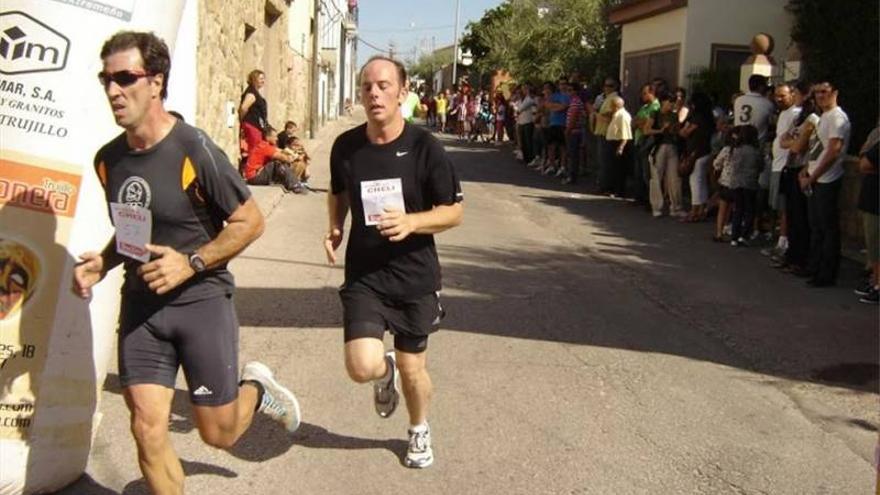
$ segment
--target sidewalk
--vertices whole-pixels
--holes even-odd
[[[323,189],[329,180],[329,167],[322,166],[316,158],[318,154],[325,151],[329,154],[329,150],[335,137],[345,130],[360,124],[365,120],[362,106],[356,106],[352,116],[340,116],[337,120],[328,121],[326,125],[319,130],[315,138],[302,140],[309,155],[312,159],[310,184],[314,187]],[[269,217],[285,194],[283,188],[278,184],[266,186],[249,186],[257,203],[260,207],[265,217]]]

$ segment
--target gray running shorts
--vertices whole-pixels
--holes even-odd
[[[155,384],[174,389],[178,368],[182,366],[188,386],[191,403],[201,406],[219,406],[234,401],[238,395],[238,351],[239,327],[231,294],[180,304],[150,304],[132,297],[124,297],[120,314],[118,359],[121,387],[139,384]]]
[[[769,195],[768,197],[770,208],[776,211],[784,211],[786,207],[785,200],[786,199],[784,194],[780,194],[782,172],[771,172]]]
[[[439,329],[439,324],[445,313],[440,303],[439,292],[405,299],[388,298],[362,285],[357,284],[339,289],[344,311],[344,342],[360,338],[373,338],[382,339],[385,331],[389,330],[394,336],[394,349],[409,353],[421,353],[427,349],[428,336]]]

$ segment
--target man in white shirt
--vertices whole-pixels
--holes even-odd
[[[795,106],[791,86],[785,82],[775,88],[774,99],[780,111],[776,125],[775,139],[772,144],[772,159],[769,198],[770,209],[779,212],[780,226],[780,236],[776,246],[770,253],[781,257],[786,251],[788,246],[785,196],[780,194],[780,186],[782,174],[789,157],[789,150],[782,147],[781,142],[783,136],[790,131],[801,112],[801,106]]]
[[[529,164],[534,158],[533,146],[534,126],[536,103],[534,99],[531,95],[531,86],[526,83],[521,86],[522,99],[516,104],[517,120],[517,125],[520,133],[519,142],[523,157],[524,163]]]
[[[749,92],[738,97],[734,102],[734,125],[738,126],[747,125],[752,125],[757,129],[760,142],[765,142],[771,118],[776,111],[773,104],[764,94],[768,86],[768,81],[766,76],[756,74],[749,77]]]
[[[813,91],[817,104],[823,111],[808,151],[809,163],[799,179],[801,187],[809,197],[809,218],[811,234],[808,270],[813,276],[807,281],[811,287],[824,287],[833,285],[836,279],[840,255],[840,236],[838,202],[842,178],[844,174],[843,163],[850,139],[851,126],[847,114],[837,105],[838,91],[835,83],[826,78],[815,85]]]

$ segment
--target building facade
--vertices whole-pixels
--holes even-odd
[[[612,9],[609,16],[610,23],[621,25],[620,77],[624,96],[628,104],[637,105],[639,86],[654,77],[662,77],[674,86],[690,87],[690,78],[703,69],[735,69],[738,73],[740,65],[751,55],[749,44],[754,35],[761,32],[770,34],[776,43],[773,55],[782,67],[791,41],[792,18],[785,9],[788,0],[738,0],[734,2],[727,0],[629,0]]]
[[[179,111],[188,121],[205,130],[231,158],[239,156],[239,131],[237,111],[241,95],[247,84],[247,75],[254,69],[262,70],[266,76],[265,94],[270,125],[280,129],[288,119],[297,122],[303,134],[310,131],[310,121],[317,126],[341,113],[346,92],[351,89],[357,16],[351,12],[349,3],[356,12],[357,4],[343,0],[187,0],[173,56],[167,108]],[[316,40],[319,48],[317,57],[313,57]],[[318,78],[312,71],[317,66]]]

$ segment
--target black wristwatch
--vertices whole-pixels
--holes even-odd
[[[206,268],[206,264],[202,257],[197,253],[193,253],[189,254],[188,258],[190,267],[194,270],[195,273],[200,273],[204,272]]]

